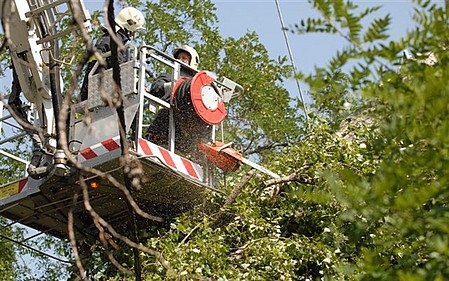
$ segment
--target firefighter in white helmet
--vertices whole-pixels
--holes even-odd
[[[197,70],[199,62],[199,57],[197,51],[193,48],[187,45],[184,45],[177,48],[173,51],[173,57],[187,64],[194,69]]]
[[[164,108],[160,110],[155,118],[149,127],[145,137],[152,142],[159,145],[166,145],[168,142],[168,138],[169,110]],[[191,67],[190,68],[182,67],[181,65],[180,76],[183,77],[193,77],[196,73],[191,69],[197,70],[200,62],[199,56],[197,52],[193,47],[187,45],[183,45],[173,50],[173,57],[178,60]],[[171,86],[174,79],[173,73],[164,73],[158,77],[152,84],[149,93],[169,103],[170,103],[171,93]]]
[[[132,7],[128,7],[123,9],[119,12],[115,18],[115,22],[120,28],[121,29],[125,31],[129,37],[132,37],[136,31],[143,30],[145,30],[144,26],[145,24],[145,20],[144,15],[137,9]]]
[[[164,73],[159,76],[152,84],[149,93],[167,102],[170,102],[170,97],[171,91],[167,91],[167,86],[171,84],[174,80],[173,73]],[[183,45],[173,50],[173,57],[178,60],[189,66],[196,71],[200,61],[199,56],[197,52],[194,48],[187,45]],[[189,77],[193,77],[195,73],[190,69],[185,67],[181,67],[181,77],[185,76]]]
[[[131,7],[127,7],[120,11],[115,18],[116,28],[116,34],[119,40],[123,45],[127,44],[137,31],[145,30],[145,19],[143,14],[138,9]],[[103,54],[111,51],[111,36],[105,28],[104,30],[104,35],[96,42],[95,47]],[[86,100],[88,95],[88,76],[96,62],[95,57],[92,57],[88,64],[80,93],[81,100]],[[119,64],[129,61],[129,55],[128,50],[124,49],[119,50],[117,55]],[[112,67],[112,61],[111,56],[106,58],[107,65],[107,69]]]

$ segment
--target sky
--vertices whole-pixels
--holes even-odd
[[[275,0],[211,0],[217,7],[216,13],[219,21],[218,26],[222,36],[239,38],[248,32],[254,31],[259,35],[260,41],[266,47],[271,58],[276,59],[280,56],[286,56],[291,64],[293,60],[296,70],[311,74],[315,66],[324,66],[336,51],[344,46],[345,42],[341,38],[322,34],[306,35],[300,36],[287,32],[287,37],[292,53],[292,61],[290,60],[289,53],[283,32]],[[379,0],[375,1],[357,0],[357,4],[362,7],[378,5],[384,6],[376,15],[381,16],[389,12],[393,19],[391,34],[397,36],[404,33],[411,25],[411,19],[412,5],[411,0]],[[290,27],[309,17],[317,15],[307,0],[278,0],[282,20],[286,27]],[[87,9],[92,12],[103,8],[104,0],[84,0]],[[299,91],[296,82],[292,79],[288,79],[284,85],[292,95],[298,95]],[[9,82],[2,87],[11,87]]]
[[[223,36],[231,36],[236,37],[241,36],[248,31],[254,31],[258,33],[260,37],[260,41],[266,46],[271,56],[275,57],[288,55],[275,0],[254,0],[238,1],[212,0],[215,4],[217,8],[217,13],[219,20],[219,26]],[[323,64],[337,49],[343,45],[341,40],[333,36],[327,36],[323,34],[300,36],[290,33],[287,34],[297,67],[309,72],[313,70],[313,66]],[[360,0],[355,2],[361,7],[368,7],[376,5],[381,5],[384,7],[375,15],[381,16],[390,13],[393,19],[391,33],[393,35],[397,35],[405,33],[406,29],[411,26],[411,22],[412,5],[411,1],[366,1]],[[309,17],[313,17],[318,15],[306,0],[280,0],[278,1],[283,21],[286,27],[290,27]]]
[[[318,16],[317,12],[313,10],[307,0],[278,0],[281,17],[279,16],[275,0],[250,0],[242,1],[212,0],[217,8],[217,14],[219,21],[219,26],[222,36],[240,37],[249,31],[254,31],[259,34],[260,42],[265,45],[270,56],[275,59],[279,56],[286,56],[291,64],[287,46],[281,26],[281,18],[286,28],[299,24],[302,19]],[[344,40],[336,36],[321,34],[313,34],[301,36],[287,32],[287,38],[292,54],[294,64],[297,70],[312,74],[315,66],[325,66],[328,60],[341,48],[347,44]],[[376,17],[380,17],[389,13],[392,18],[392,23],[390,33],[393,37],[399,37],[412,27],[412,13],[413,5],[411,0],[405,1],[382,0],[374,1],[359,0],[354,2],[362,8],[382,5],[381,9],[375,13]],[[284,86],[295,96],[300,92],[294,79],[290,79],[285,82]],[[299,84],[303,93],[307,91],[306,86]]]
[[[292,62],[290,59],[288,50],[282,29],[276,4],[276,0],[211,0],[217,7],[216,13],[219,21],[218,26],[222,36],[228,36],[237,38],[243,36],[246,32],[254,31],[259,35],[260,41],[266,47],[271,58],[276,59],[280,56],[286,56],[290,63],[293,62],[297,70],[307,73],[312,73],[315,66],[324,66],[336,51],[346,44],[340,37],[321,34],[313,34],[300,36],[287,32],[287,37],[292,53]],[[413,5],[411,0],[358,0],[353,2],[364,8],[381,4],[382,9],[374,14],[380,17],[390,12],[392,18],[391,35],[398,37],[406,32],[412,25],[411,17]],[[311,7],[308,0],[277,0],[285,27],[291,27],[302,20],[318,14]],[[83,0],[89,12],[103,8],[105,0]],[[299,95],[299,90],[295,81],[289,78],[284,85],[292,95]],[[10,80],[1,80],[0,84],[1,88],[10,88]],[[442,0],[436,1],[443,3]]]
[[[279,56],[288,56],[288,52],[283,34],[275,0],[211,0],[216,6],[216,12],[219,22],[218,26],[222,36],[240,37],[250,30],[259,33],[261,43],[265,45],[271,57],[275,59]],[[300,36],[288,33],[288,38],[296,67],[308,73],[312,71],[315,65],[323,65],[339,47],[343,46],[343,41],[335,37],[321,34]],[[396,35],[405,33],[406,29],[411,26],[411,14],[413,5],[411,0],[370,0],[356,0],[357,5],[363,8],[381,4],[383,8],[376,15],[381,16],[389,12],[393,19],[391,34]],[[286,27],[290,27],[304,19],[318,15],[311,7],[307,0],[278,0],[282,18]],[[103,8],[104,0],[84,0],[87,8],[91,11]]]

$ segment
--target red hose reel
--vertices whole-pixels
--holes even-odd
[[[211,77],[205,72],[201,71],[196,74],[190,81],[190,100],[197,115],[206,123],[210,125],[215,125],[219,124],[223,121],[227,114],[222,97],[219,95],[218,90],[213,83],[215,79]],[[172,96],[172,100],[176,100],[176,93],[182,84],[188,82],[189,78],[187,77],[183,77],[178,79],[173,88]]]

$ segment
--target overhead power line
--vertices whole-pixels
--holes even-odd
[[[278,0],[274,0],[277,8],[278,15],[283,33],[286,45],[293,70],[294,76],[295,76],[295,80],[298,91],[303,107],[305,117],[307,125],[309,120],[308,117],[308,112],[300,85],[298,79],[296,79],[297,71],[294,58],[291,49],[283,18]]]
[[[61,259],[57,257],[46,253],[36,249],[30,246],[23,243],[10,238],[0,234],[0,238],[4,239],[21,246],[36,252],[42,255],[50,258],[63,263],[71,264],[71,262],[66,260]]]

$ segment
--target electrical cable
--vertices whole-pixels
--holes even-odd
[[[30,246],[20,242],[13,239],[0,234],[0,238],[2,238],[11,242],[19,245],[25,248],[29,249],[38,253],[42,255],[64,263],[71,264],[71,262],[66,260],[64,260],[46,253],[36,249]]]
[[[295,77],[296,84],[303,107],[306,122],[307,126],[309,122],[308,116],[308,112],[300,85],[298,79],[296,79],[297,71],[293,56],[290,45],[283,18],[278,0],[274,0],[277,8],[278,15],[283,33],[286,45],[289,55],[291,63]]]

